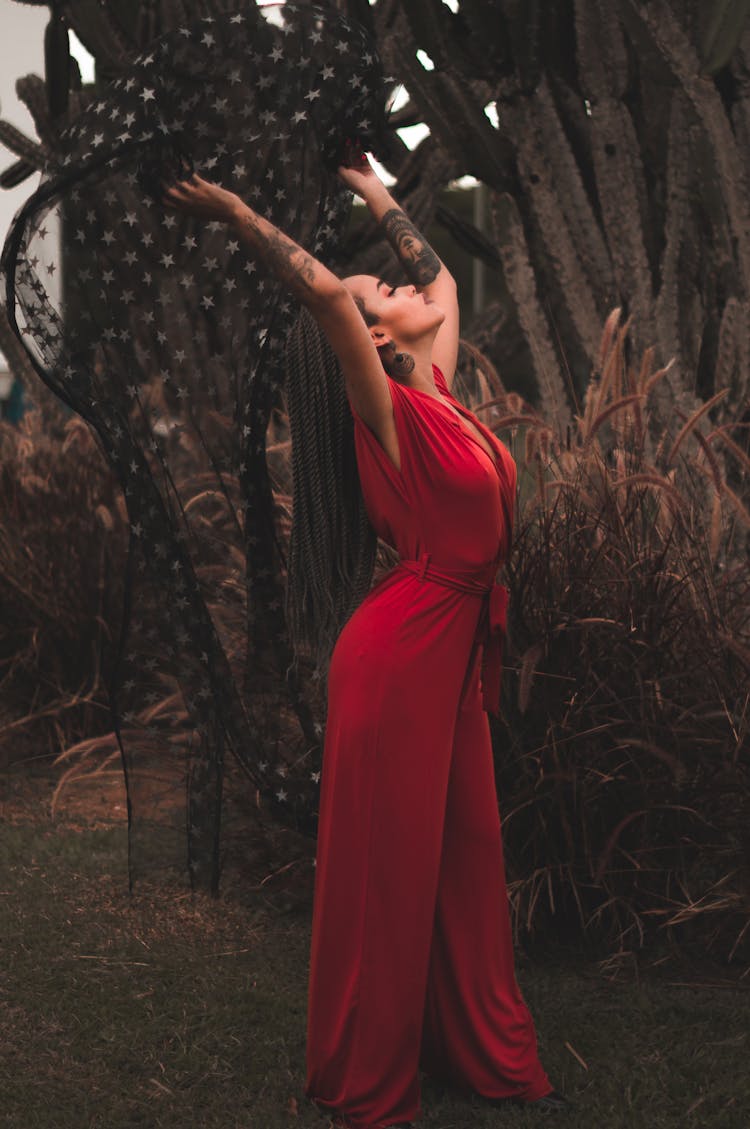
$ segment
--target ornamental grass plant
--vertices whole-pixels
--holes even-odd
[[[652,409],[652,392],[670,367],[654,371],[649,350],[638,366],[627,361],[627,324],[616,309],[606,322],[599,359],[574,430],[557,436],[539,413],[510,392],[484,408],[500,411],[492,426],[509,442],[519,468],[518,519],[506,578],[511,592],[502,719],[495,731],[496,768],[514,926],[536,938],[571,933],[598,937],[616,955],[642,946],[659,930],[673,939],[690,939],[728,960],[750,952],[750,771],[748,764],[750,713],[750,594],[747,430],[729,425],[712,427],[710,413],[720,391],[689,418],[662,421]]]
[[[122,562],[127,544],[125,503],[86,423],[72,415],[43,386],[35,387],[33,405],[17,425],[0,420],[0,762],[55,754],[85,733],[103,733],[111,727],[106,690],[122,608]]]

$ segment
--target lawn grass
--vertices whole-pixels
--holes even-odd
[[[218,900],[169,887],[143,886],[128,894],[125,825],[48,817],[38,806],[8,820],[6,804],[0,838],[0,942],[3,948],[0,981],[0,1126],[29,1129],[326,1129],[330,1121],[304,1097],[306,995],[310,924],[309,906],[228,880]],[[656,975],[611,982],[595,962],[559,952],[542,961],[518,955],[516,976],[536,1023],[541,1059],[554,1085],[576,1102],[574,1110],[551,1120],[529,1110],[493,1109],[474,1098],[443,1091],[427,1078],[422,1084],[423,1129],[479,1129],[525,1127],[557,1120],[573,1129],[682,1129],[687,1126],[745,1129],[750,1125],[749,987],[741,981],[721,988],[679,987]]]

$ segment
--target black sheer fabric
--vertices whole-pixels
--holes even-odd
[[[282,613],[289,482],[272,483],[274,442],[288,438],[280,411],[285,342],[297,312],[294,301],[260,262],[250,258],[226,227],[166,211],[156,199],[158,177],[176,173],[185,158],[200,175],[228,187],[332,268],[352,198],[335,174],[347,138],[358,137],[369,148],[383,128],[387,88],[375,52],[362,28],[334,12],[308,6],[227,4],[226,11],[159,38],[65,131],[64,152],[15,219],[2,254],[9,316],[42,379],[90,424],[123,488],[131,534],[126,570],[126,608],[111,702],[127,780],[131,878],[185,866],[193,884],[217,889],[229,763],[243,769],[244,790],[274,819],[312,833],[316,824],[322,729],[303,700]],[[40,249],[53,211],[60,213],[65,234],[62,301],[55,304]]]

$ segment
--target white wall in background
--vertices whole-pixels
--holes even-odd
[[[44,74],[43,43],[44,30],[49,18],[49,10],[45,7],[28,6],[11,0],[0,0],[0,117],[10,122],[25,133],[36,139],[36,133],[31,116],[26,108],[16,97],[15,87],[16,79],[29,73]],[[39,176],[35,174],[13,190],[0,190],[0,235],[3,242],[14,214],[39,183]],[[0,168],[4,170],[16,160],[15,154],[0,144]]]
[[[49,8],[30,6],[10,0],[0,0],[0,117],[11,123],[33,139],[38,140],[31,114],[17,97],[15,91],[16,79],[31,73],[42,76],[44,72],[44,30],[49,19]],[[4,242],[15,213],[39,185],[39,174],[35,173],[16,188],[8,190],[0,189],[0,242]],[[57,224],[53,216],[46,225],[49,233],[45,240],[43,253],[50,262],[41,261],[42,276],[55,302],[59,296],[50,284],[57,282],[58,274],[48,275],[44,269],[54,259],[59,261],[59,240]],[[0,143],[0,169],[4,170],[15,162],[17,156]],[[0,297],[0,301],[4,301],[4,292]]]

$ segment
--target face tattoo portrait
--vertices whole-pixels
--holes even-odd
[[[288,381],[288,413],[322,411],[317,436],[310,427],[307,451],[299,441],[292,462],[302,491],[308,464],[349,486],[353,541],[334,531],[344,574],[316,580],[327,601],[315,620],[306,588],[318,574],[297,569],[284,616],[290,508],[274,502],[273,451],[266,453],[267,435],[275,435],[289,368],[302,353],[326,346],[278,278],[218,221],[205,222],[164,209],[161,184],[191,171],[224,185],[322,260],[334,262],[353,197],[335,173],[348,141],[357,136],[364,145],[383,127],[388,90],[374,50],[362,28],[332,11],[290,4],[259,7],[236,0],[220,12],[164,33],[107,85],[68,128],[37,189],[15,217],[2,254],[8,316],[41,379],[91,427],[123,490],[130,533],[124,617],[110,699],[128,787],[130,881],[187,866],[192,885],[217,887],[227,769],[239,765],[246,792],[257,795],[274,822],[315,833],[321,764],[321,724],[305,701],[285,619],[289,619],[302,653],[307,629],[313,681],[325,673],[325,647],[370,584],[376,543],[356,487],[351,419],[341,378],[324,391]],[[63,219],[62,299],[56,299],[47,270],[53,217]],[[299,558],[306,542],[294,529],[290,552]]]

